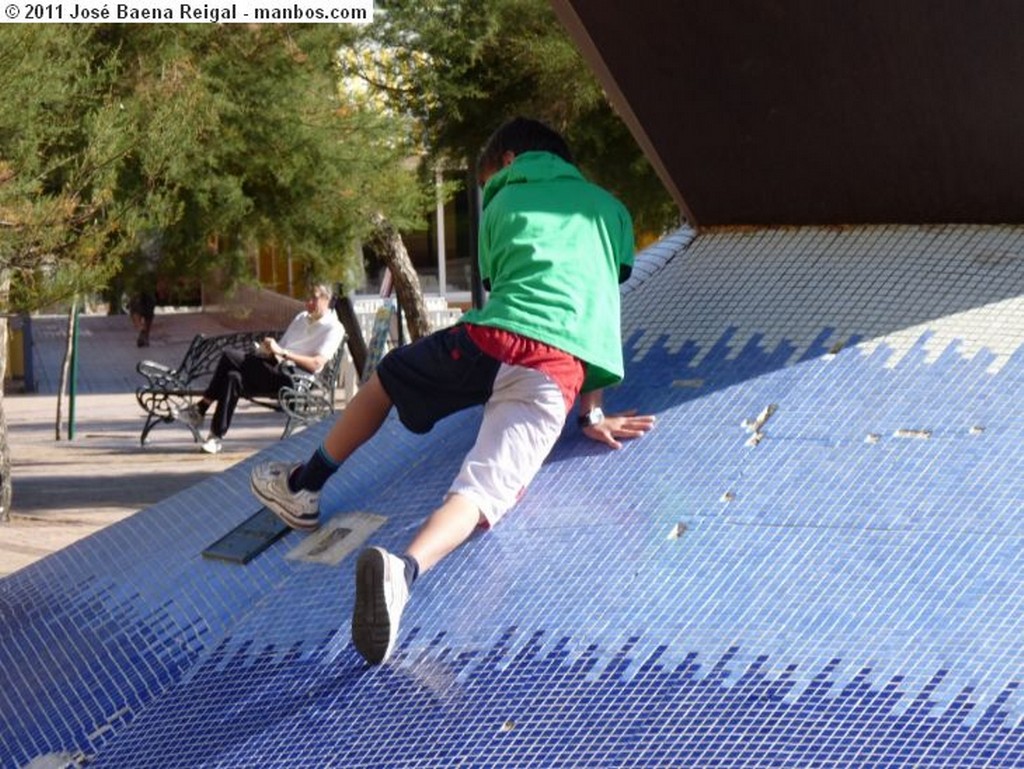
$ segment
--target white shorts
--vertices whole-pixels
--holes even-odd
[[[564,395],[558,385],[544,373],[530,368],[502,364],[494,380],[493,393],[485,405],[483,419],[475,444],[467,455],[459,473],[449,490],[449,494],[457,493],[475,502],[488,525],[494,525],[520,498],[550,452],[561,433],[567,415]]]

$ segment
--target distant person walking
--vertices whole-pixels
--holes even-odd
[[[140,292],[133,297],[130,303],[129,310],[133,324],[139,331],[137,342],[138,347],[148,347],[150,343],[150,334],[155,314],[156,298],[154,293],[148,290]]]

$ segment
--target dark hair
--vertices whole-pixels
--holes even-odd
[[[558,156],[567,162],[575,163],[572,154],[564,138],[556,131],[540,121],[522,117],[517,117],[508,121],[495,131],[487,141],[478,158],[477,167],[478,174],[501,167],[503,154],[509,151],[516,155],[531,151],[546,151]]]

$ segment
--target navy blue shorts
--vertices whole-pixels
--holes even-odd
[[[498,360],[483,353],[470,338],[463,325],[439,330],[411,344],[393,349],[380,362],[376,371],[382,385],[397,409],[400,420],[410,431],[421,434],[430,431],[437,421],[461,410],[486,403],[491,396],[496,376],[501,365]]]

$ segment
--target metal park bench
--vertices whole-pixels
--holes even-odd
[[[136,399],[147,415],[140,437],[140,444],[145,444],[150,432],[157,424],[178,422],[189,429],[196,443],[203,441],[200,433],[183,418],[179,418],[193,401],[201,397],[222,353],[229,348],[250,353],[256,344],[268,336],[278,338],[281,331],[247,331],[212,336],[198,335],[194,337],[180,364],[175,369],[155,361],[143,360],[137,366],[137,371],[146,381],[136,391]],[[249,395],[242,398],[256,405],[284,413],[286,421],[281,438],[286,438],[298,427],[307,425],[324,417],[334,411],[335,393],[345,348],[343,343],[329,362],[316,374],[311,374],[289,362],[281,364],[280,370],[292,380],[274,395]]]

